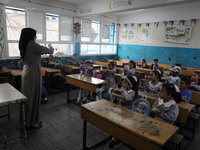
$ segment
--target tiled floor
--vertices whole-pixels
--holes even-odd
[[[82,137],[83,121],[80,117],[80,107],[73,104],[72,103],[66,104],[66,91],[61,93],[48,96],[48,102],[42,105],[42,114],[43,128],[36,130],[28,130],[28,143],[24,145],[21,140],[10,143],[6,146],[1,145],[0,150],[82,150]],[[6,123],[0,125],[7,137],[16,137],[19,133],[15,131],[18,126],[18,119],[19,105],[13,105],[11,108],[11,119],[12,119],[11,123]],[[89,124],[88,127],[88,145],[92,145],[99,141],[108,136],[108,135],[100,130]],[[200,125],[198,124],[196,135],[194,139],[184,139],[182,143],[182,149],[193,150],[199,150],[200,144]],[[129,150],[129,148],[123,144],[119,144],[113,149],[118,150]],[[108,150],[108,144],[104,144],[96,150]],[[78,94],[78,90],[74,90],[76,91],[70,92],[70,96],[75,98]],[[6,120],[0,117],[1,123]],[[166,146],[171,150],[172,145]],[[0,110],[5,110],[5,108],[0,108]],[[191,132],[186,132],[187,135]],[[0,143],[2,140],[0,136]]]

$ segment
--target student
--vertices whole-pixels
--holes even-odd
[[[188,90],[189,86],[190,86],[191,80],[188,78],[185,77],[181,79],[180,84],[180,90],[182,98],[182,101],[189,103],[191,99],[192,94],[191,91]]]
[[[85,64],[87,65],[83,67],[84,71],[84,76],[92,77],[93,76],[93,72],[92,61],[90,60],[86,60]],[[88,92],[87,90],[80,88],[79,95],[77,99],[78,104],[80,102],[82,104],[81,98],[83,94],[83,101],[84,103],[88,102],[87,98]]]
[[[179,90],[177,86],[173,84],[167,83],[166,83],[162,85],[160,89],[159,96],[158,100],[153,104],[151,113],[154,117],[156,119],[164,122],[169,124],[173,124],[176,120],[178,116],[179,112],[179,108],[177,104],[178,103],[180,103],[182,99],[181,100],[181,95]]]
[[[115,81],[115,77],[116,69],[114,64],[115,63],[111,61],[110,63],[109,61],[108,68],[109,69],[100,69],[100,71],[98,72],[105,74],[106,78],[106,80],[110,83],[104,84],[99,90],[98,88],[96,93],[99,95],[95,98],[97,98],[97,100],[101,100],[102,98],[102,93],[104,92],[108,92],[109,96],[109,100],[112,100],[112,97],[111,90],[115,88],[116,86]]]
[[[150,74],[150,81],[147,83],[145,91],[149,93],[158,94],[159,94],[159,91],[162,84],[163,83],[159,82],[161,74],[162,73],[158,70],[153,70]]]
[[[173,66],[179,70],[179,75],[181,75],[181,64],[177,64],[179,63],[175,64],[175,66]]]
[[[169,70],[171,70],[168,78],[166,79],[166,83],[169,83],[174,84],[178,86],[179,86],[180,82],[179,71],[177,68],[174,67]]]
[[[47,66],[50,67],[54,67],[55,62],[53,61],[53,57],[54,58],[52,54],[49,55],[49,61],[48,59]]]
[[[147,68],[146,59],[144,58],[141,59],[141,64],[137,65],[142,68]]]
[[[23,70],[24,65],[22,57],[20,57],[19,62],[18,60],[16,67],[12,61],[9,63],[12,65],[13,69],[16,69]]]
[[[78,62],[80,69],[81,70],[83,70],[83,68],[85,65],[84,58],[80,58],[79,60],[79,64]]]
[[[77,56],[78,55],[74,54],[73,53],[72,60],[68,60],[68,64],[69,63],[72,65],[76,65],[74,66],[78,65],[77,59],[76,61]]]
[[[63,66],[61,62],[59,57],[55,57],[55,64],[54,62],[55,69],[61,69],[62,65]]]
[[[135,75],[136,65],[134,61],[132,60],[130,60],[129,63],[129,67],[125,68],[124,71],[126,73],[124,73],[127,77],[130,76],[134,76]]]
[[[138,85],[137,78],[134,76],[130,76],[126,77],[123,83],[123,88],[121,89],[113,89],[112,92],[112,96],[116,96],[116,97],[120,98],[119,104],[122,106],[126,107],[127,108],[131,108],[134,98],[137,95],[138,91]]]
[[[158,59],[154,59],[153,62],[153,64],[151,66],[151,70],[159,70],[160,68],[158,64]]]
[[[192,78],[193,82],[191,82],[190,87],[192,87],[196,90],[200,91],[200,70],[196,70],[196,72],[195,70],[192,76]]]

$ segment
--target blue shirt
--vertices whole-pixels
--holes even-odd
[[[185,99],[190,100],[191,100],[192,93],[190,93],[192,92],[188,90],[184,92],[180,90],[181,94]]]

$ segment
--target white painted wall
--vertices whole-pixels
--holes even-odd
[[[128,44],[143,45],[156,46],[175,47],[196,48],[200,48],[200,20],[197,20],[193,27],[192,32],[191,40],[189,45],[171,43],[163,42],[163,40],[165,32],[165,28],[163,24],[164,19],[165,21],[174,20],[174,25],[178,25],[179,24],[179,20],[186,20],[185,25],[191,25],[191,20],[192,18],[196,18],[200,19],[200,3],[196,3],[196,5],[189,5],[187,9],[182,7],[178,7],[172,6],[174,7],[168,7],[169,9],[164,8],[154,9],[143,12],[138,12],[124,16],[121,16],[119,21],[122,25],[122,27],[124,23],[136,23],[134,27],[135,29],[136,27],[138,32],[137,35],[137,42],[135,43],[121,42],[119,40],[119,44]],[[151,27],[153,31],[152,42],[148,44],[141,43],[141,31],[143,26],[147,26],[144,23],[151,23],[150,26]],[[158,28],[154,28],[154,22],[160,22]],[[143,23],[140,28],[138,26],[137,28],[137,23]]]

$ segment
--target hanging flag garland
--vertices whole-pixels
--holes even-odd
[[[169,25],[171,25],[172,26],[174,22],[172,19],[170,22],[169,20]]]
[[[117,26],[120,27],[121,25],[122,24],[118,23]]]
[[[151,23],[145,23],[148,28],[150,24]]]
[[[185,21],[186,20],[180,20],[180,25],[184,25]]]
[[[194,25],[196,23],[197,19],[191,19],[191,24]]]
[[[131,23],[131,27],[135,26],[134,25],[134,23]]]
[[[163,21],[163,26],[165,26],[166,28],[167,22],[168,21]]]
[[[112,23],[113,26],[115,26],[115,23]]]
[[[137,26],[140,27],[141,27],[141,23],[138,23]]]
[[[159,23],[160,22],[154,22],[154,26],[157,27],[158,27]]]
[[[127,24],[125,22],[124,27],[127,27]]]

